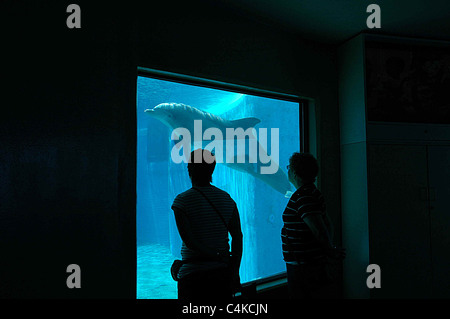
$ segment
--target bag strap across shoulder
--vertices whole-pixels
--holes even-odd
[[[224,224],[227,230],[229,231],[228,225],[227,224],[225,220],[219,211],[211,201],[204,193],[204,192],[199,189],[200,188],[194,187],[192,188],[196,190],[209,202],[209,203],[217,213]]]

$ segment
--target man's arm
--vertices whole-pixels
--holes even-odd
[[[321,214],[313,213],[309,213],[303,217],[303,219],[319,242],[322,244],[328,256],[335,258],[345,258],[346,253],[344,248],[338,248],[334,247],[331,236],[330,232],[332,228],[331,222],[328,218],[324,221]]]
[[[322,244],[325,249],[332,249],[333,247],[332,240],[330,235],[324,222],[322,215],[318,213],[307,213],[303,218],[304,221],[308,226],[318,241]]]
[[[229,224],[229,231],[232,238],[231,247],[231,257],[230,264],[232,279],[232,290],[235,291],[239,290],[240,284],[239,270],[241,261],[243,248],[242,249],[243,243],[243,237],[241,229],[239,213],[236,206]]]
[[[232,266],[233,271],[239,271],[242,256],[243,236],[242,234],[239,213],[237,207],[235,207],[229,225],[229,231],[232,238],[231,248],[232,260],[231,259]]]

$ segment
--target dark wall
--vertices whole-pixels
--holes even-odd
[[[329,211],[336,224],[340,219],[339,184],[339,135],[334,50],[303,41],[284,31],[275,30],[251,17],[239,15],[225,7],[203,2],[172,3],[165,5],[95,4],[85,1],[75,2],[81,7],[82,29],[69,30],[66,26],[68,1],[38,3],[30,2],[3,1],[0,5],[1,45],[5,54],[2,59],[2,112],[0,119],[0,252],[0,298],[135,298],[136,235],[135,231],[136,89],[137,66],[176,72],[314,98],[318,112],[319,157],[322,167],[321,188],[327,196]],[[66,267],[73,262],[81,267],[81,289],[66,288]]]
[[[66,26],[66,9],[69,3],[18,3],[11,1],[2,3],[2,50],[7,53],[3,58],[2,76],[5,80],[2,89],[3,100],[0,133],[1,152],[0,241],[2,256],[0,262],[0,297],[48,298],[91,297],[134,297],[134,228],[135,148],[134,144],[135,74],[130,46],[126,45],[127,29],[116,23],[119,13],[116,9],[100,8],[82,2],[82,30],[69,30]],[[66,267],[73,262],[81,267],[81,289],[68,289],[66,285]]]

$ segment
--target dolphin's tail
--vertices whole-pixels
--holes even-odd
[[[275,174],[260,174],[260,167],[261,163],[250,163],[249,160],[248,155],[246,155],[246,161],[243,163],[238,163],[236,155],[233,163],[224,163],[229,167],[236,170],[249,174],[255,178],[259,179],[289,199],[292,194],[292,186],[287,177],[285,173],[279,168]]]

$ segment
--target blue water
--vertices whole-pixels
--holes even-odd
[[[279,128],[279,169],[286,173],[286,167],[290,155],[299,149],[299,107],[298,103],[200,87],[143,77],[138,77],[137,88],[137,269],[137,299],[171,299],[177,297],[176,286],[170,275],[170,266],[174,258],[180,258],[181,240],[178,233],[171,205],[175,196],[191,187],[186,163],[176,164],[171,160],[171,151],[175,143],[170,137],[172,130],[161,122],[145,113],[144,109],[150,109],[161,103],[177,102],[185,104],[216,115],[228,120],[234,120],[247,117],[256,117],[262,121],[254,128],[268,128],[269,142],[267,152],[270,156],[273,151],[270,146],[270,128]],[[243,255],[240,273],[242,283],[276,274],[285,271],[281,248],[282,213],[289,199],[263,181],[245,172],[230,168],[218,162],[213,175],[213,185],[227,191],[236,202],[239,210],[244,238]]]

